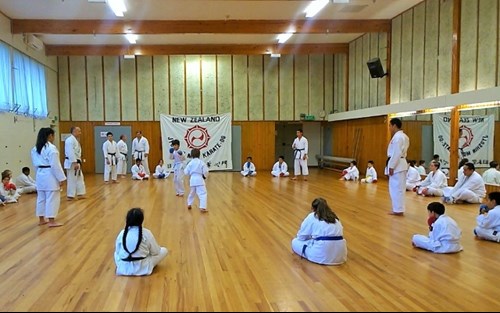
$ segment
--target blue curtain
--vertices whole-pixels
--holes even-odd
[[[0,111],[10,111],[12,102],[12,75],[11,68],[10,49],[7,45],[0,42]]]

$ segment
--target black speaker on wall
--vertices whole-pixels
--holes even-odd
[[[370,73],[371,77],[374,78],[379,78],[383,77],[387,75],[387,73],[385,73],[383,67],[379,58],[377,56],[376,58],[370,59],[367,63]]]

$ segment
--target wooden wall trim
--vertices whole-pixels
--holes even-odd
[[[452,39],[452,55],[451,86],[451,93],[453,94],[459,92],[460,82],[460,33],[461,11],[461,0],[454,0],[453,4]]]
[[[252,34],[260,33],[265,34],[277,34],[287,32],[292,28],[298,33],[309,34],[346,33],[385,32],[390,31],[390,20],[385,19],[373,20],[259,20],[132,20],[62,20],[40,19],[12,19],[11,24],[12,34],[33,33],[60,34],[126,34],[130,30],[136,34],[178,34],[195,33]]]

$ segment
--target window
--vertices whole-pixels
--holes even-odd
[[[0,43],[0,111],[6,111],[33,117],[38,118],[46,118],[48,113],[46,88],[45,67],[41,64],[16,50],[12,49],[5,44]]]

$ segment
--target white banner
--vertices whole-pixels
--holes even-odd
[[[187,154],[194,148],[200,149],[201,154],[200,159],[206,162],[210,170],[232,170],[231,129],[231,113],[214,115],[181,116],[165,115],[161,114],[160,119],[163,153],[163,158],[167,168],[171,170],[173,161],[169,159],[170,153],[171,141],[175,139],[180,140],[180,150]]]
[[[459,141],[458,145],[459,153],[459,159],[466,158],[477,167],[489,167],[489,162],[493,160],[494,144],[494,126],[495,122],[493,114],[486,116],[461,116],[459,122]],[[442,114],[435,114],[433,118],[434,146],[434,153],[439,155],[441,164],[443,168],[449,168],[450,130],[450,117]]]

